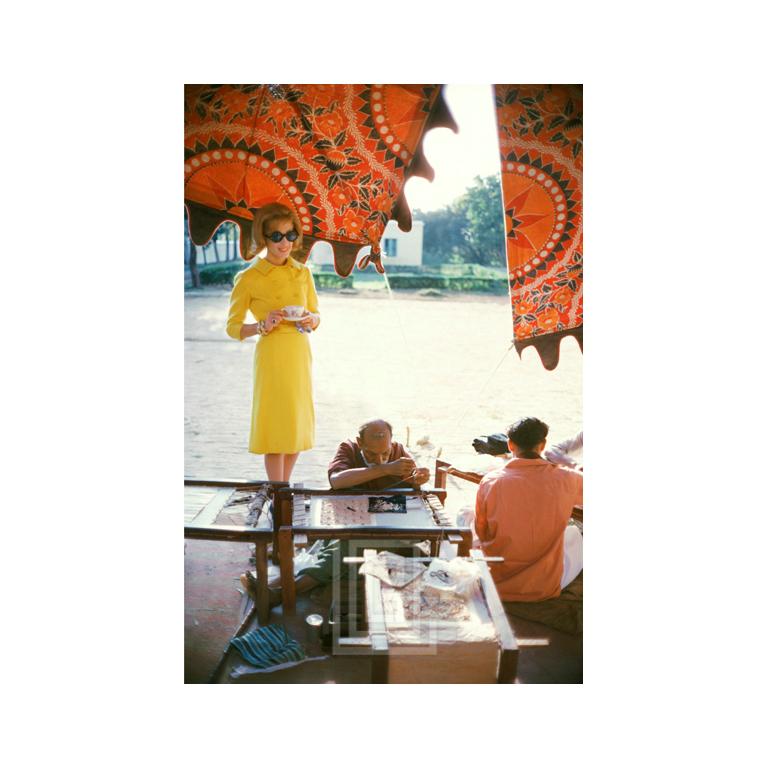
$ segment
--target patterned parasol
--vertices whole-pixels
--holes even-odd
[[[303,224],[306,253],[316,240],[325,240],[333,246],[336,271],[343,276],[350,275],[361,247],[371,245],[370,261],[382,272],[379,242],[388,219],[394,218],[403,232],[411,230],[411,214],[403,193],[404,182],[414,174],[431,180],[435,175],[422,153],[422,139],[426,130],[440,126],[458,130],[442,98],[441,85],[260,85],[185,85],[185,195],[191,240],[198,245],[205,244],[225,219],[241,226],[241,254],[244,258],[254,213],[266,203],[277,201],[294,208]]]
[[[502,172],[501,176],[505,216],[506,245],[515,345],[519,353],[530,344],[536,348],[546,369],[554,369],[558,363],[560,339],[572,334],[582,347],[582,262],[583,248],[582,223],[582,87],[577,85],[495,85],[495,92]]]

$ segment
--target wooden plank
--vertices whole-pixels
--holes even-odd
[[[296,594],[294,570],[294,558],[292,528],[283,525],[278,532],[278,547],[280,555],[280,565],[283,611],[288,614],[293,615],[296,609]]]
[[[263,541],[256,542],[255,564],[257,576],[257,592],[256,601],[258,620],[261,627],[268,623],[270,613],[268,583],[268,573],[267,542]]]
[[[205,506],[193,520],[194,523],[199,526],[211,525],[215,520],[222,508],[226,503],[234,491],[231,487],[224,487],[217,491],[214,496]]]
[[[447,474],[446,469],[451,466],[449,463],[440,459],[436,459],[435,472],[435,487],[441,489],[446,489],[447,485]]]
[[[293,503],[292,496],[293,491],[290,487],[277,489],[273,503],[273,528],[274,532],[273,543],[273,561],[277,565],[281,565],[282,552],[281,552],[278,533],[283,527],[292,526]]]
[[[272,528],[253,528],[244,526],[204,525],[199,525],[195,523],[189,523],[184,525],[184,537],[190,539],[220,541],[252,542],[271,541],[272,537]]]
[[[363,557],[350,556],[342,558],[344,563],[353,564],[361,564],[366,561]],[[504,562],[504,558],[495,556],[483,556],[479,558],[472,558],[473,562],[477,559],[487,562],[495,563],[498,562]],[[409,560],[416,562],[431,563],[435,558],[431,556],[429,557],[408,557]]]
[[[509,683],[514,682],[517,666],[518,649],[517,642],[500,599],[487,564],[484,560],[482,550],[471,550],[471,555],[478,564],[480,571],[482,588],[490,615],[499,636],[501,651],[498,679],[498,683]]]
[[[203,509],[212,499],[215,495],[215,491],[207,494],[197,496],[192,499],[187,499],[185,496],[184,519],[185,522],[192,522]]]
[[[366,526],[344,527],[329,526],[307,527],[302,527],[291,528],[305,535],[310,539],[324,538],[365,539],[377,538],[398,539],[419,539],[442,540],[450,533],[456,533],[471,542],[471,533],[470,529],[434,527],[427,528],[423,527],[414,528],[408,527],[397,528],[391,527]]]
[[[267,480],[246,480],[242,478],[234,479],[219,478],[207,479],[199,477],[184,477],[184,485],[188,486],[206,485],[214,488],[218,487],[235,488],[261,488],[262,485],[266,485],[270,482]],[[281,483],[269,483],[272,485],[281,485]],[[287,483],[282,483],[282,485],[287,485]]]
[[[336,641],[337,645],[349,648],[358,648],[370,650],[371,645],[371,641],[369,637],[339,637]]]
[[[385,615],[381,590],[381,583],[379,579],[369,574],[365,576],[366,615],[373,656],[371,670],[372,677],[371,682],[375,684],[384,684],[388,682],[388,645],[387,641]],[[364,549],[364,557],[366,561],[377,560],[377,550]]]
[[[357,495],[366,496],[388,496],[393,495],[420,496],[424,494],[433,494],[444,503],[446,492],[442,489],[424,486],[419,490],[409,488],[377,490],[353,489],[346,489],[292,488],[288,487],[279,489],[280,492],[290,495],[296,494],[314,496],[318,495],[325,496],[353,496]]]

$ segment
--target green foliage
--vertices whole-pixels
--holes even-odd
[[[211,264],[199,267],[200,282],[202,286],[211,285],[232,285],[235,275],[243,269],[244,265],[241,260],[217,264]]]
[[[354,284],[353,277],[343,278],[336,273],[320,272],[313,275],[316,288],[319,290],[328,289],[353,288]]]
[[[460,292],[479,292],[503,294],[508,292],[508,283],[506,278],[491,277],[455,276],[424,273],[426,274],[403,274],[389,275],[389,282],[392,290],[401,289],[410,290],[430,288],[441,290]]]
[[[505,261],[504,211],[501,196],[501,187],[498,177],[491,176],[484,179],[476,177],[474,186],[469,188],[460,201],[464,206],[466,223],[463,233],[469,250],[474,254],[473,263],[487,265],[503,265]]]
[[[424,223],[423,263],[429,267],[450,264],[473,264],[504,267],[505,263],[505,224],[499,176],[490,176],[485,178],[476,177],[474,185],[452,204],[437,211],[424,213],[416,210],[413,215]]]
[[[246,268],[246,264],[239,259],[231,262],[201,266],[199,270],[201,285],[221,285],[232,286],[236,274]],[[348,287],[353,288],[353,277],[344,279],[335,273],[321,272],[313,274],[317,290]]]
[[[452,260],[463,261],[462,254],[464,246],[464,236],[462,231],[466,224],[463,212],[451,205],[436,211],[425,213],[415,211],[414,216],[424,222],[423,243],[423,254],[422,259],[425,266],[437,266]]]

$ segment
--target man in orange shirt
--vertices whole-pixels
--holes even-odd
[[[542,458],[549,427],[537,418],[522,418],[511,426],[507,433],[510,451],[515,455],[505,466],[487,473],[480,484],[477,494],[475,528],[485,554],[504,557],[504,563],[491,565],[491,570],[501,598],[505,601],[536,602],[556,597],[582,571],[582,536],[577,528],[568,524],[573,506],[582,504],[583,476],[580,472],[551,464]]]

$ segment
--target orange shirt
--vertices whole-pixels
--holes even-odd
[[[477,493],[475,528],[485,554],[504,557],[504,563],[490,565],[501,600],[530,602],[543,600],[558,596],[563,569],[563,535],[574,505],[582,504],[583,476],[580,472],[553,465],[543,459],[522,459],[514,458],[501,468],[488,473],[481,482]]]

